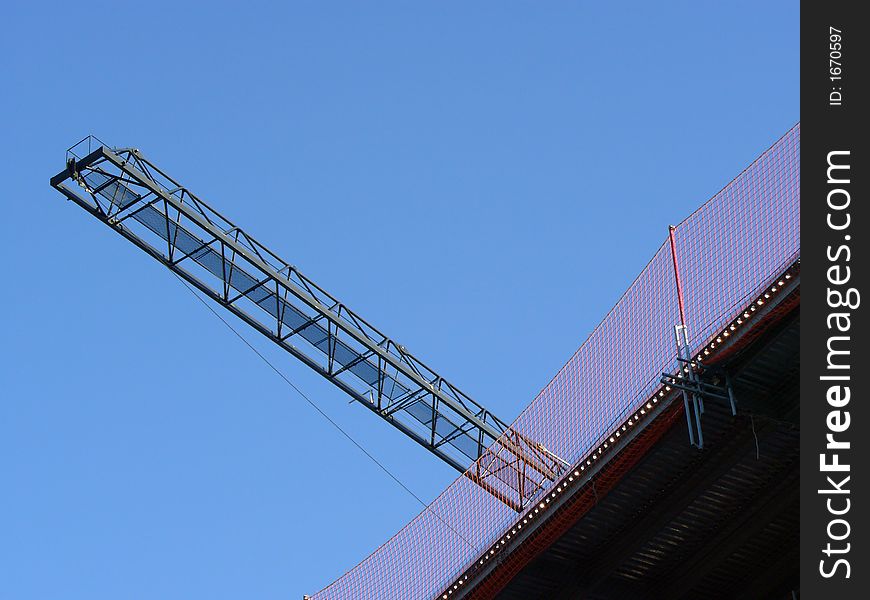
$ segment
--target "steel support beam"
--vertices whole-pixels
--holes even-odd
[[[51,186],[232,313],[460,472],[473,465],[468,477],[514,509],[522,510],[536,493],[558,478],[564,466],[543,447],[510,427],[326,291],[209,206],[133,148],[111,149],[89,137],[87,155],[72,148],[68,152],[66,168],[51,179]]]

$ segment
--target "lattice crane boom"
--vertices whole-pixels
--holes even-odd
[[[202,292],[344,391],[344,392],[516,510],[521,510],[535,493],[557,478],[563,467],[561,461],[539,444],[527,439],[297,270],[205,203],[133,148],[109,148],[91,135],[67,151],[67,167],[50,180],[53,187]]]

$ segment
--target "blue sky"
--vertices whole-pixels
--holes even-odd
[[[119,146],[134,146],[501,417],[510,421],[548,381],[620,295],[665,237],[667,228],[717,191],[799,119],[798,2],[664,3],[338,3],[67,3],[41,2],[7,7],[0,45],[3,207],[6,236],[0,355],[0,598],[295,598],[316,591],[356,563],[419,512],[420,506],[318,415],[190,295],[165,269],[53,192],[47,179],[63,167],[64,149],[89,132]],[[451,469],[254,334],[248,338],[419,496],[429,501],[455,476]]]

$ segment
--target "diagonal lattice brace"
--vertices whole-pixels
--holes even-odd
[[[69,149],[66,168],[50,180],[53,187],[191,284],[385,420],[517,511],[522,509],[536,492],[557,478],[564,466],[541,446],[518,433],[372,325],[178,183],[134,148],[111,149],[94,138],[86,138],[87,152],[81,152],[82,143]]]

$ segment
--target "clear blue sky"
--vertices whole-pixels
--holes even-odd
[[[2,144],[0,148],[5,255],[2,276],[0,368],[0,599],[298,598],[319,589],[378,546],[418,512],[421,506],[336,432],[216,320],[163,268],[51,190],[47,179],[62,168],[65,148],[90,132],[115,145],[135,146],[503,418],[512,420],[573,352],[663,241],[667,228],[713,194],[799,119],[798,3],[590,2],[286,3],[91,2],[23,2],[6,6],[0,49]],[[331,415],[428,502],[456,473],[263,340],[250,338]]]

